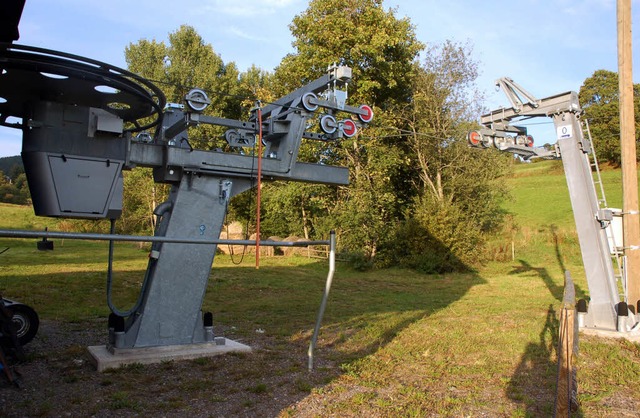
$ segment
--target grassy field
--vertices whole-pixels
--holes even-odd
[[[564,176],[556,162],[519,166],[514,176],[506,182],[514,198],[504,206],[514,216],[514,234],[491,243],[497,259],[465,274],[426,275],[399,268],[362,273],[339,263],[316,354],[318,371],[306,374],[303,354],[309,341],[326,276],[327,262],[298,257],[263,258],[257,271],[250,256],[239,266],[225,256],[216,257],[203,309],[213,311],[216,328],[230,338],[255,343],[260,362],[242,359],[251,365],[249,380],[239,391],[248,400],[230,415],[239,416],[332,416],[413,417],[436,416],[552,416],[554,408],[556,377],[556,351],[564,271],[569,269],[576,283],[579,297],[587,293]],[[0,239],[0,249],[11,248],[0,256],[0,291],[35,307],[44,320],[81,324],[104,322],[108,312],[105,300],[106,244],[56,240],[54,252],[38,252],[33,241]],[[640,344],[581,336],[578,377],[580,409],[576,416],[636,416],[640,408]],[[195,415],[188,405],[208,401],[208,416],[221,416],[224,404],[236,396],[229,393],[212,398],[212,386],[226,384],[213,376],[186,379],[180,395],[191,402],[165,402],[159,411],[157,397],[141,396],[145,383],[132,372],[119,374],[124,382],[97,385],[106,400],[98,411],[83,406],[88,401],[73,398],[66,409],[90,415]],[[128,243],[116,246],[116,304],[125,308],[135,299],[146,263],[147,253]],[[0,204],[0,227],[56,228],[32,217],[28,209]],[[602,173],[612,207],[620,203],[619,171],[609,170]],[[276,371],[269,360],[287,351],[296,362]],[[29,415],[53,416],[57,413],[24,399]],[[267,407],[280,398],[284,386],[294,395],[275,409]],[[68,383],[69,391],[87,384],[78,376]],[[193,362],[193,369],[213,370],[210,362]],[[290,383],[274,383],[267,377],[276,374]],[[216,373],[225,368],[216,362]],[[511,258],[511,243],[517,256]]]

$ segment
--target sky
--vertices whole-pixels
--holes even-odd
[[[478,87],[486,93],[486,108],[510,107],[505,95],[495,89],[495,80],[501,77],[510,77],[538,99],[569,91],[578,91],[584,80],[600,69],[617,71],[616,0],[522,0],[514,1],[494,0],[483,2],[475,0],[383,0],[384,9],[393,9],[397,18],[408,17],[414,26],[417,39],[428,45],[450,40],[471,45],[481,73],[477,81]],[[309,2],[305,0],[183,0],[179,1],[153,0],[27,0],[19,28],[21,37],[16,43],[71,53],[125,68],[124,50],[131,43],[144,39],[166,42],[169,34],[184,24],[192,26],[226,63],[234,61],[242,72],[253,64],[265,70],[273,70],[287,53],[294,52],[289,26],[293,18],[306,10]],[[21,146],[20,130],[0,127],[0,156],[19,155]],[[634,83],[640,82],[638,55],[640,43],[640,0],[632,0],[632,14],[634,57]],[[553,126],[550,122],[528,128],[536,139],[536,144],[554,143]]]

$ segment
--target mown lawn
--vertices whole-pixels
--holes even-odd
[[[490,245],[515,248],[515,259],[509,252],[498,261],[490,262],[464,274],[426,275],[403,269],[357,272],[339,262],[316,354],[319,369],[336,366],[340,370],[324,383],[297,381],[309,393],[279,411],[280,416],[383,416],[549,416],[553,414],[556,382],[556,351],[564,272],[569,269],[576,283],[579,297],[588,293],[562,171],[552,164],[523,166],[522,171],[507,182],[515,198],[505,206],[514,216],[517,228],[513,236]],[[327,271],[326,262],[299,257],[264,257],[257,271],[250,256],[237,266],[227,256],[216,257],[203,309],[213,311],[216,329],[233,339],[251,339],[258,329],[274,341],[272,350],[286,352],[288,346],[309,343]],[[34,241],[0,239],[0,249],[11,248],[0,256],[0,291],[35,307],[43,319],[74,322],[104,319],[108,313],[105,300],[106,243],[56,240],[54,252],[37,252]],[[640,344],[581,336],[578,374],[580,410],[576,416],[636,416],[640,408]],[[125,309],[135,299],[146,263],[147,253],[130,244],[119,244],[116,249],[115,303]],[[2,227],[12,226],[8,219],[19,219],[19,228],[35,223],[22,209],[0,204]],[[274,373],[268,362],[255,367],[256,376]],[[151,402],[139,405],[136,413],[155,413]],[[604,180],[615,185],[618,171],[606,171]],[[270,392],[257,377],[252,392]],[[211,403],[212,417],[221,401]],[[610,199],[614,202],[621,195],[613,192]]]

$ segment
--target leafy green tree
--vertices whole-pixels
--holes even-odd
[[[125,51],[125,55],[129,70],[151,80],[164,92],[168,102],[183,103],[185,95],[193,88],[202,89],[212,102],[203,113],[230,118],[239,118],[243,112],[242,99],[239,95],[239,73],[236,66],[233,62],[225,64],[210,44],[206,43],[193,27],[183,25],[177,30],[169,34],[169,43],[146,40],[141,40],[128,46]],[[166,199],[168,192],[168,187],[154,183],[151,170],[143,169],[137,169],[125,174],[124,208],[120,227],[127,232],[151,232],[156,222],[152,213],[155,206]],[[223,148],[226,144],[223,138],[224,128],[205,125],[190,129],[189,142],[192,147],[200,149]],[[269,77],[256,69],[252,69],[250,75],[258,72],[258,82],[264,82]],[[250,89],[251,83],[245,81],[245,93]]]
[[[18,192],[20,199],[21,204],[31,204],[31,197],[26,176],[23,169],[22,169],[16,177],[15,176],[14,183],[15,187]]]
[[[408,129],[407,141],[418,172],[417,177],[419,194],[437,202],[445,202],[460,205],[469,218],[474,218],[482,230],[489,230],[499,210],[499,199],[502,194],[501,188],[492,187],[491,182],[505,174],[507,157],[496,152],[479,152],[466,146],[466,134],[473,126],[471,122],[482,110],[482,97],[475,87],[477,75],[477,63],[473,61],[469,45],[460,45],[447,41],[442,44],[433,46],[426,52],[424,62],[416,72],[412,104],[400,112]]]
[[[409,98],[412,63],[423,46],[416,38],[414,29],[408,18],[397,19],[393,10],[384,10],[382,0],[312,0],[306,10],[294,18],[290,27],[294,39],[293,44],[296,52],[286,56],[276,70],[276,77],[282,94],[316,78],[325,73],[328,66],[334,63],[350,66],[353,71],[353,81],[350,87],[350,93],[356,102],[370,103],[383,107],[389,99]]]
[[[24,205],[30,202],[30,195],[26,180],[26,175],[24,174],[24,170],[16,169],[17,165],[13,166],[11,171],[15,177],[8,176],[0,169],[0,202]]]
[[[239,81],[238,92],[241,103],[242,109],[250,109],[256,105],[258,101],[265,102],[271,102],[275,100],[274,90],[274,78],[273,74],[254,65],[252,65],[247,71],[243,72],[239,75]]]
[[[348,88],[351,104],[367,103],[375,108],[377,124],[385,124],[392,119],[385,113],[393,104],[410,100],[413,63],[423,46],[416,38],[413,27],[407,18],[398,19],[392,10],[385,10],[381,0],[312,0],[305,11],[294,18],[290,28],[293,35],[295,52],[285,57],[276,70],[275,77],[279,94],[283,94],[316,78],[326,72],[328,66],[335,63],[352,67],[353,79]],[[377,137],[372,126],[365,133],[333,143],[324,144],[308,143],[301,149],[300,156],[312,162],[320,161],[349,166],[351,174],[351,185],[325,196],[335,196],[337,200],[325,199],[314,210],[313,218],[316,225],[324,222],[320,219],[330,217],[341,236],[340,240],[343,250],[358,253],[370,261],[375,256],[379,245],[385,238],[400,214],[396,187],[403,172],[404,157],[399,138]],[[314,229],[324,231],[328,228],[323,226]]]
[[[8,178],[2,170],[0,170],[0,199],[2,199],[2,202],[8,202],[8,200],[12,199],[13,195],[11,185]]]
[[[8,177],[12,179],[14,181],[16,181],[20,175],[25,173],[24,168],[22,164],[14,164],[11,168],[8,173]]]
[[[463,267],[471,262],[476,249],[488,235],[500,226],[503,214],[499,204],[506,193],[498,179],[504,175],[508,167],[508,158],[496,152],[471,149],[466,144],[466,134],[474,125],[470,122],[481,110],[482,97],[474,86],[477,75],[477,63],[473,61],[470,45],[460,45],[447,41],[439,45],[433,45],[425,52],[423,63],[416,65],[411,102],[398,107],[398,124],[401,128],[409,148],[409,156],[415,171],[413,182],[417,193],[412,204],[407,209],[407,216],[396,232],[396,240],[391,242],[398,257],[389,259],[428,271],[446,271]],[[408,233],[415,233],[419,239],[409,238]]]
[[[148,234],[154,231],[156,223],[156,219],[152,212],[156,206],[164,200],[168,192],[168,186],[162,184],[154,183],[151,170],[147,168],[136,168],[132,170],[124,173],[123,208],[123,213],[118,226],[120,231],[127,234],[144,233]]]
[[[369,263],[374,261],[379,249],[391,234],[402,214],[397,191],[393,183],[393,179],[405,161],[401,149],[384,145],[384,139],[379,137],[354,138],[347,144],[352,146],[347,155],[351,172],[351,186],[339,189],[339,199],[336,211],[337,228],[340,233],[341,244],[347,252],[359,254]]]
[[[204,112],[205,114],[235,118],[242,114],[241,99],[238,95],[238,84],[239,72],[234,62],[225,64],[210,44],[206,43],[193,27],[184,24],[176,31],[169,34],[169,45],[162,42],[142,40],[135,44],[130,44],[124,51],[129,70],[156,82],[165,94],[168,102],[183,103],[185,95],[193,88],[202,89],[209,97],[211,104]],[[226,146],[222,137],[223,129],[207,125],[203,125],[195,129],[191,129],[189,140],[193,148],[210,149]]]
[[[594,147],[599,159],[616,165],[620,165],[620,134],[618,73],[606,70],[596,70],[592,76],[586,79],[580,89],[579,100],[584,112],[584,117],[588,121]],[[634,88],[636,127],[636,137],[640,139],[640,85],[636,84]]]
[[[286,236],[295,235],[308,239],[318,236],[325,236],[329,232],[323,229],[324,223],[318,218],[324,216],[327,208],[331,206],[331,201],[335,201],[335,189],[316,184],[292,182],[277,182],[264,185],[263,194],[264,198],[262,210],[265,216],[260,229],[268,235]]]

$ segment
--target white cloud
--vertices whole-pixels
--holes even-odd
[[[284,9],[289,9],[293,7],[300,8],[304,3],[300,0],[246,0],[241,2],[237,2],[226,0],[210,0],[203,3],[199,3],[198,9],[205,10],[209,13],[216,13],[235,17],[240,19],[245,18],[250,18],[258,16],[273,15]]]
[[[265,37],[257,35],[258,34],[249,33],[241,29],[236,26],[230,26],[227,31],[232,35],[232,36],[241,38],[252,41],[264,41]]]

